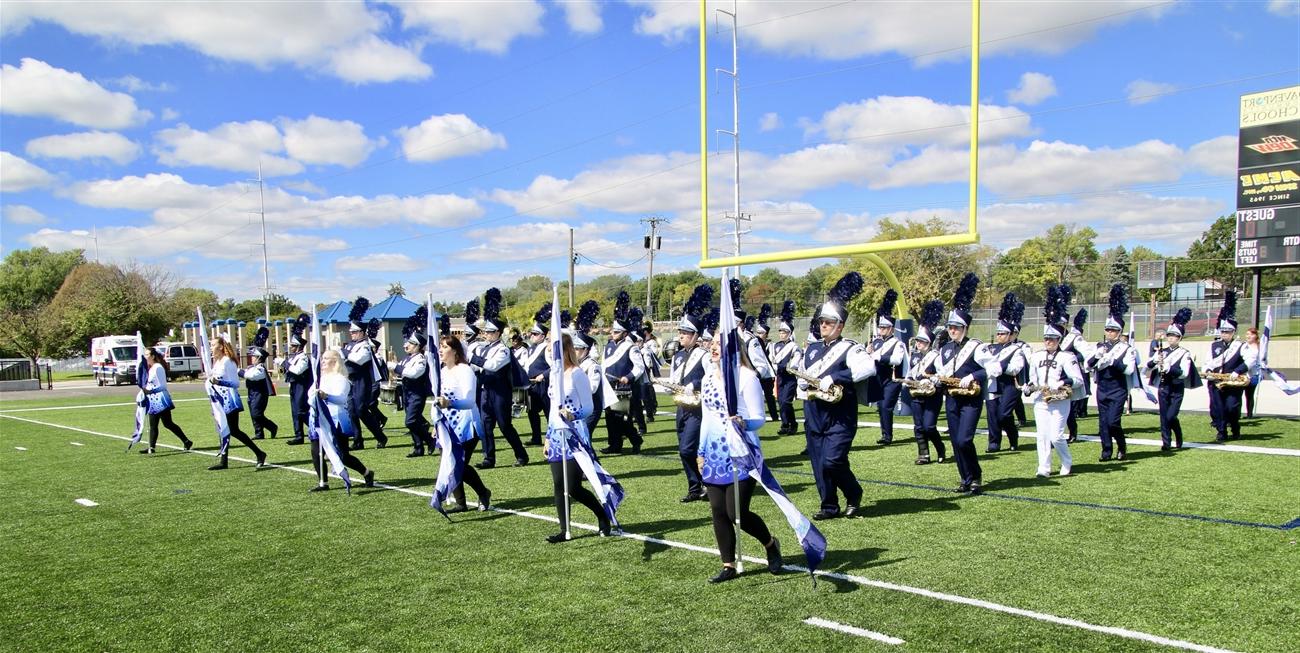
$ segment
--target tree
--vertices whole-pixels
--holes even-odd
[[[72,270],[85,262],[82,249],[56,253],[42,247],[27,250],[16,250],[10,253],[0,265],[0,348],[14,352],[30,360],[34,368],[40,357],[53,355],[59,329],[57,319],[47,308]]]
[[[50,310],[59,321],[60,329],[59,336],[53,344],[55,355],[86,355],[91,338],[113,334],[131,334],[139,330],[148,343],[165,334],[169,326],[166,296],[147,274],[138,270],[124,270],[115,266],[87,263],[77,267],[68,276],[50,304]]]
[[[173,326],[197,320],[196,308],[202,308],[206,318],[214,319],[217,315],[220,305],[219,297],[215,292],[205,289],[185,287],[176,290],[168,303],[167,316],[168,322]]]
[[[387,294],[389,297],[394,296],[405,296],[405,291],[404,287],[400,281],[389,284]]]
[[[1226,215],[1218,218],[1187,250],[1187,257],[1190,261],[1180,263],[1180,275],[1186,273],[1193,280],[1213,280],[1222,284],[1225,289],[1237,288],[1241,275],[1235,267],[1235,254],[1236,220],[1235,215]]]
[[[1077,290],[1097,294],[1108,277],[1108,271],[1103,271],[1094,265],[1100,257],[1095,247],[1096,232],[1088,226],[1080,229],[1072,225],[1058,224],[1048,229],[1043,235],[1026,240],[1019,246],[1004,253],[994,262],[992,271],[993,283],[988,285],[991,295],[999,296],[1006,292],[1014,292],[1025,302],[1042,302],[1047,284],[1067,282],[1075,285]]]

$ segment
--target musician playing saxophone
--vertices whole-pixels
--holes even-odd
[[[1128,310],[1127,290],[1123,284],[1113,284],[1109,299],[1109,312],[1104,325],[1105,340],[1093,350],[1087,360],[1087,368],[1095,373],[1095,387],[1098,407],[1099,429],[1098,434],[1101,441],[1101,456],[1098,462],[1105,462],[1115,458],[1123,461],[1127,456],[1125,435],[1122,423],[1123,410],[1135,377],[1137,362],[1136,351],[1128,344],[1119,339],[1125,325],[1124,318]]]
[[[914,422],[914,434],[918,451],[915,465],[931,464],[930,444],[934,445],[937,455],[937,463],[946,461],[946,448],[937,428],[938,415],[944,399],[937,389],[933,377],[937,372],[938,348],[946,339],[946,333],[938,331],[938,324],[945,314],[942,300],[930,300],[923,306],[916,335],[912,340],[913,349],[909,367],[904,383],[909,389],[908,395]],[[932,340],[940,338],[939,342],[932,347]]]
[[[1152,385],[1158,386],[1158,401],[1162,451],[1170,451],[1172,438],[1178,449],[1183,449],[1183,436],[1179,416],[1185,389],[1199,387],[1201,383],[1190,352],[1180,346],[1181,338],[1192,315],[1191,308],[1183,307],[1177,312],[1166,330],[1158,330],[1157,334],[1164,332],[1165,347],[1156,350],[1153,357],[1147,361],[1146,366]]]
[[[1033,404],[1037,434],[1037,449],[1038,457],[1037,476],[1045,478],[1051,474],[1051,451],[1055,450],[1060,460],[1059,474],[1067,477],[1071,472],[1072,460],[1067,441],[1066,425],[1071,407],[1068,393],[1062,400],[1047,400],[1051,391],[1060,391],[1083,383],[1083,373],[1075,356],[1060,349],[1060,343],[1065,334],[1049,315],[1044,331],[1044,350],[1033,353],[1029,363],[1030,383],[1025,388]],[[1052,311],[1053,295],[1049,292],[1047,311]]]
[[[977,494],[982,491],[982,470],[978,462],[974,438],[983,407],[983,393],[988,376],[986,366],[992,363],[993,358],[986,345],[977,339],[968,337],[968,331],[972,323],[971,308],[980,281],[974,273],[968,273],[962,280],[954,296],[954,307],[949,315],[946,326],[951,341],[940,349],[939,376],[955,379],[959,388],[970,394],[949,386],[945,406],[953,453],[956,460],[960,478],[956,492]]]
[[[685,305],[682,318],[679,323],[677,340],[680,347],[672,359],[670,374],[670,383],[686,387],[684,391],[699,395],[705,371],[707,348],[698,346],[699,336],[707,327],[707,314],[713,295],[713,287],[707,283],[697,286]],[[675,401],[679,454],[687,480],[687,492],[680,500],[683,504],[705,499],[705,491],[697,462],[700,439],[702,413],[697,401],[692,408]]]
[[[1210,357],[1205,366],[1206,373],[1228,374],[1227,381],[1247,376],[1255,358],[1249,349],[1244,349],[1241,343],[1235,341],[1237,322],[1235,318],[1236,304],[1236,293],[1228,290],[1225,296],[1225,303],[1218,316],[1219,339],[1211,344]],[[1240,416],[1244,385],[1232,385],[1208,378],[1211,420],[1216,431],[1216,442],[1221,443],[1226,441],[1229,431],[1233,440],[1240,438]]]

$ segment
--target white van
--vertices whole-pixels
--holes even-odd
[[[163,352],[169,368],[169,379],[186,376],[192,379],[197,378],[202,371],[202,366],[197,349],[193,344],[180,342],[160,342],[154,347]]]
[[[115,385],[135,382],[136,366],[139,359],[136,336],[119,335],[93,338],[90,349],[90,359],[91,367],[98,385],[102,386],[108,383]]]

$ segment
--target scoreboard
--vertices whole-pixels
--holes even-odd
[[[1300,85],[1242,96],[1239,132],[1235,260],[1237,267],[1264,267],[1300,265]]]

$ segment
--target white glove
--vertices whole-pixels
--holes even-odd
[[[967,375],[961,379],[961,386],[964,388],[971,388],[975,381],[973,375]]]
[[[823,391],[829,390],[834,384],[833,380],[830,376],[820,378],[818,385],[819,389]]]

